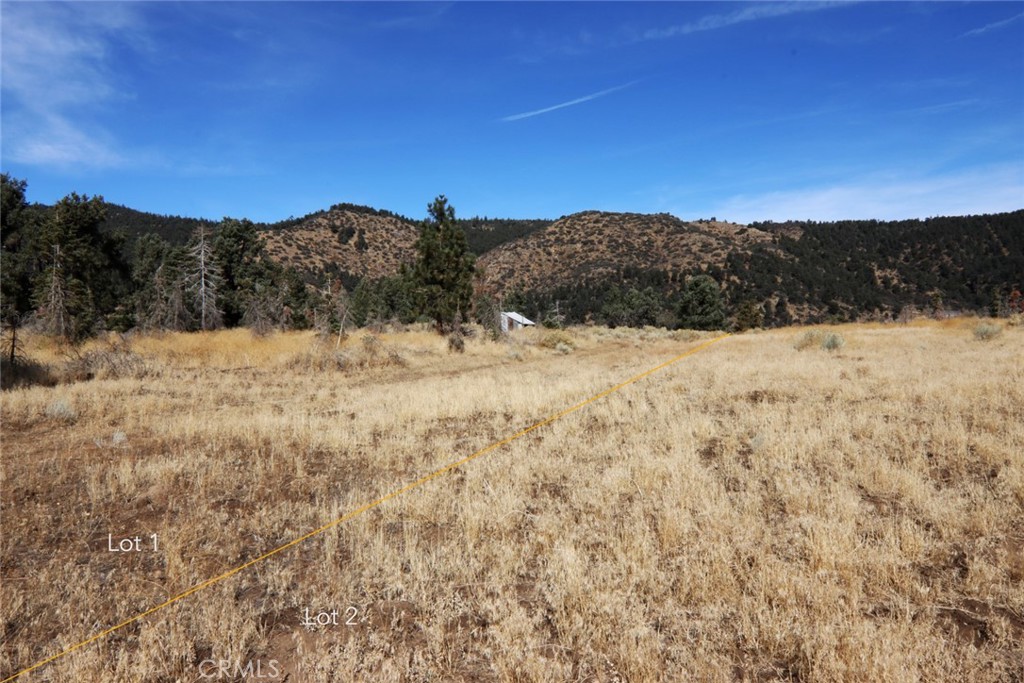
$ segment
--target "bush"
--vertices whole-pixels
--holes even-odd
[[[50,418],[66,422],[73,422],[77,419],[78,415],[72,406],[62,397],[51,402],[45,410],[45,415]]]
[[[568,353],[576,348],[576,344],[572,337],[568,332],[561,330],[555,330],[547,333],[538,343],[540,347],[549,349],[558,350],[563,353]],[[566,352],[559,349],[560,346],[566,348]]]
[[[981,323],[974,328],[973,333],[976,340],[983,341],[987,341],[993,339],[1003,332],[1002,327],[997,324],[985,322],[987,323]]]
[[[465,344],[464,337],[459,330],[457,330],[449,334],[448,339],[448,346],[449,352],[464,353],[465,349]]]
[[[347,355],[339,351],[331,351],[323,352],[315,350],[294,357],[286,364],[289,369],[297,371],[304,371],[323,372],[344,370],[351,364]]]
[[[809,330],[800,335],[794,343],[794,348],[799,351],[820,345],[823,340],[823,333],[817,330]]]
[[[106,343],[104,347],[82,353],[77,350],[73,350],[63,368],[63,380],[67,382],[84,381],[94,379],[120,379],[127,378],[140,379],[151,375],[153,371],[146,359],[133,351],[127,339],[121,337]]]
[[[837,333],[827,333],[821,341],[821,348],[827,351],[834,351],[840,349],[845,345],[845,341],[843,337]]]
[[[829,351],[834,351],[842,348],[845,344],[845,340],[840,334],[831,332],[825,333],[819,330],[808,330],[799,336],[794,343],[794,348],[799,351],[814,347],[819,347],[824,350]]]
[[[696,331],[692,330],[681,329],[672,332],[668,337],[674,341],[687,342],[695,341],[700,338],[700,334]]]

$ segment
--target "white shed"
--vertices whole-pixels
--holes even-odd
[[[535,323],[518,313],[514,312],[501,312],[501,330],[505,333],[525,327],[535,325]]]

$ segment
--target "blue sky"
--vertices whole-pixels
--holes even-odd
[[[556,217],[582,210],[669,212],[686,219],[712,216],[743,222],[765,219],[897,218],[1004,211],[1024,208],[1024,3],[676,3],[281,3],[259,2],[34,3],[2,2],[1,161],[3,170],[28,181],[31,201],[51,202],[74,190],[147,211],[218,219],[226,215],[270,222],[351,201],[421,218],[434,195],[446,193],[460,216]]]

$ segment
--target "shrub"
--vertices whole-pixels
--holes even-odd
[[[465,350],[465,345],[464,336],[457,330],[449,334],[448,339],[448,346],[449,352],[463,353]]]
[[[77,419],[78,415],[74,408],[70,405],[66,399],[60,398],[51,402],[45,409],[45,415],[50,418],[66,422],[73,422]]]
[[[315,350],[293,357],[288,361],[287,366],[290,370],[321,372],[345,370],[351,363],[347,355],[339,351],[324,351]]]
[[[817,330],[809,330],[800,335],[794,343],[794,348],[799,351],[801,351],[821,344],[823,340],[823,334]]]
[[[699,339],[700,335],[697,331],[684,329],[680,329],[672,332],[669,336],[673,341],[690,342]]]
[[[837,333],[827,333],[821,341],[821,348],[827,351],[834,351],[840,349],[845,345],[845,341],[843,337]]]
[[[126,339],[122,338],[107,343],[104,347],[81,353],[74,350],[64,367],[64,380],[70,382],[100,379],[144,378],[152,374],[152,369],[146,359],[133,351]]]
[[[364,352],[368,357],[373,358],[379,354],[383,346],[379,337],[373,334],[367,334],[361,338],[362,347]]]
[[[563,353],[576,349],[575,342],[570,334],[563,330],[554,330],[546,334],[538,343],[541,347],[549,349],[559,350]],[[558,346],[566,347],[569,351],[561,351]]]
[[[973,333],[976,340],[983,341],[987,341],[992,339],[1002,333],[1002,327],[997,324],[984,322],[986,323],[981,323],[974,328]]]

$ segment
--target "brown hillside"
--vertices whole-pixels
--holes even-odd
[[[375,215],[348,210],[331,210],[291,227],[262,232],[270,256],[275,260],[304,272],[322,271],[329,263],[334,263],[342,271],[356,276],[373,278],[396,273],[401,263],[414,260],[414,245],[418,232],[417,227],[396,217]]]
[[[491,291],[504,291],[512,287],[525,289],[546,288],[604,276],[626,267],[672,271],[688,270],[703,264],[723,265],[729,252],[747,250],[756,243],[771,242],[773,237],[766,232],[736,224],[721,222],[688,223],[668,214],[613,213],[589,211],[565,217],[545,229],[518,240],[500,246],[481,257],[480,264],[484,272],[484,287]]]

